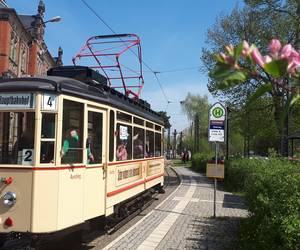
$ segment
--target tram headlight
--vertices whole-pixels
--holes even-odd
[[[3,203],[5,206],[12,207],[16,202],[17,196],[16,198],[16,193],[12,192],[8,191],[10,192],[5,193],[2,199],[3,199]]]

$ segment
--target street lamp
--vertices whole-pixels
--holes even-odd
[[[59,16],[56,16],[42,23],[45,24],[51,22],[59,22],[63,19]]]
[[[62,19],[62,17],[58,16],[56,16],[52,18],[39,24],[40,25],[44,25],[44,24],[52,22],[52,23],[55,22],[60,22]],[[31,26],[24,29],[28,30],[36,28],[33,26]],[[33,23],[30,25],[34,25],[34,21]]]

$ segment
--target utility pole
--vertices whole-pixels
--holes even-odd
[[[183,149],[183,133],[181,130],[180,135],[179,143],[180,147],[179,149],[182,153]]]
[[[168,127],[168,131],[167,134],[168,132],[167,139],[167,159],[170,159],[170,155],[171,145],[171,137],[170,139],[171,135],[171,129],[172,128]]]
[[[200,135],[199,130],[200,130],[199,125],[199,115],[197,114],[195,114],[195,118],[194,125],[195,125],[194,132],[194,138],[195,146],[194,150],[195,152],[199,152],[200,150],[200,144],[199,146],[200,142],[199,144]]]
[[[173,145],[173,159],[177,158],[176,157],[176,147],[177,141],[176,143],[177,132],[175,128],[174,132]]]
[[[226,121],[226,160],[228,160],[229,156],[229,115],[230,111],[229,107],[226,107],[227,112]]]

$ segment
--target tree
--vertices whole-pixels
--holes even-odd
[[[252,0],[248,0],[245,7],[241,9],[235,8],[230,15],[220,17],[216,22],[214,26],[208,30],[207,37],[207,43],[211,49],[203,49],[202,58],[205,68],[208,72],[212,72],[216,67],[216,60],[214,60],[215,53],[221,51],[226,47],[228,52],[233,48],[229,44],[236,46],[245,40],[255,44],[264,54],[267,49],[267,45],[272,38],[276,37],[293,44],[299,43],[299,26],[298,1]],[[281,148],[281,152],[286,154],[284,144],[286,141],[288,131],[287,120],[285,122],[286,126],[282,127],[281,116],[288,101],[289,95],[282,86],[275,84],[268,85],[273,79],[260,68],[258,68],[258,74],[266,76],[263,78],[258,78],[253,75],[244,75],[234,71],[227,79],[222,78],[217,79],[214,74],[210,74],[208,87],[212,94],[224,100],[231,106],[241,109],[248,104],[254,93],[261,92],[265,93],[259,97],[271,99],[272,111],[269,115],[273,116],[276,126],[278,138],[277,148]],[[249,61],[245,60],[243,66],[251,70],[252,65]],[[284,84],[288,83],[286,78],[283,79]],[[264,106],[261,106],[259,109],[263,110]],[[263,88],[269,91],[262,91]],[[235,84],[240,82],[244,84]]]
[[[188,93],[184,101],[181,102],[182,109],[183,111],[187,116],[189,120],[193,122],[194,126],[194,134],[193,145],[194,143],[193,151],[196,152],[206,148],[207,141],[205,141],[203,145],[201,138],[207,138],[208,120],[209,103],[206,95],[202,96],[198,94],[194,95],[190,93]]]
[[[170,116],[168,116],[166,111],[159,111],[158,113],[162,118],[164,122],[164,127],[167,131],[168,135],[167,133],[167,143],[164,143],[166,146],[168,156],[169,158],[169,151],[171,147],[170,136],[171,123],[170,122]]]

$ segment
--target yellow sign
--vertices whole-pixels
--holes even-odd
[[[207,166],[206,171],[206,175],[207,177],[218,178],[224,179],[224,164],[217,164],[217,165],[210,163],[208,163]]]

